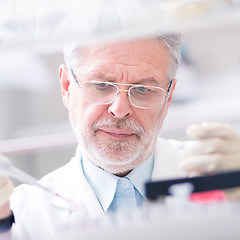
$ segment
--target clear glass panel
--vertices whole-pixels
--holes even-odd
[[[0,0],[0,50],[25,49],[35,49],[42,51],[53,51],[60,50],[66,44],[78,43],[81,45],[89,44],[95,42],[118,40],[135,37],[148,36],[159,32],[174,31],[182,31],[187,32],[192,29],[196,29],[208,28],[216,25],[220,27],[227,22],[235,22],[239,21],[240,4],[238,0],[204,0],[200,1],[188,0],[113,0],[80,0],[82,1],[71,0]]]

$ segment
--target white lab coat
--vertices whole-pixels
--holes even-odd
[[[14,213],[16,223],[12,230],[13,239],[35,240],[36,239],[55,239],[55,234],[59,227],[66,226],[76,217],[71,204],[45,192],[35,186],[21,185],[15,191],[11,198],[11,207]],[[78,148],[75,156],[69,163],[47,175],[40,180],[41,183],[50,188],[61,195],[70,199],[80,206],[77,217],[80,215],[84,218],[86,218],[85,211],[89,214],[89,217],[99,217],[105,214],[104,213],[95,195],[83,174],[80,162],[81,151],[79,147]],[[156,145],[154,166],[152,180],[180,177],[185,174],[179,170],[178,165],[183,150],[188,142],[179,142],[172,140],[164,140],[159,138]]]

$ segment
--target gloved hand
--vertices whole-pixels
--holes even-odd
[[[187,128],[187,135],[194,140],[186,149],[183,155],[183,160],[180,165],[181,169],[187,172],[189,176],[206,174],[240,169],[240,138],[236,132],[228,125],[223,123],[214,122],[210,123],[196,124]],[[227,191],[230,197],[236,197],[240,199],[240,191],[238,187],[236,191]]]
[[[0,154],[0,207],[2,206],[9,201],[9,198],[12,193],[14,189],[14,187],[11,181],[8,177],[4,176],[3,176],[8,165],[8,159],[4,156]]]
[[[205,123],[198,125],[191,125],[187,130],[187,134],[191,139],[197,140],[190,144],[186,150],[183,155],[183,160],[180,165],[183,170],[190,173],[204,174],[208,173],[240,169],[240,138],[237,134],[229,125],[216,122],[211,123]]]
[[[5,203],[9,201],[9,198],[12,193],[14,189],[13,185],[10,179],[6,177],[1,177],[0,175],[0,207],[4,205]]]

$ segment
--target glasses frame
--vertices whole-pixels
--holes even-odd
[[[110,104],[115,101],[116,97],[118,96],[119,92],[128,92],[128,97],[129,101],[134,107],[142,109],[152,109],[160,107],[163,104],[164,100],[168,99],[168,97],[169,97],[172,84],[172,79],[171,79],[168,86],[167,93],[164,89],[160,87],[147,85],[135,84],[129,84],[110,82],[104,82],[114,86],[117,88],[117,91],[113,100],[112,100],[107,103],[99,103],[93,102],[87,99],[82,95],[83,99],[88,102],[93,104],[100,105],[106,105]],[[130,92],[133,87],[152,87],[157,89],[161,89],[165,94],[163,99],[159,106],[153,107],[142,107],[135,105],[132,101],[130,96],[131,96]],[[70,69],[71,71],[72,76],[75,82],[78,86],[80,88],[82,88],[81,84],[84,84],[78,81],[72,69]],[[122,89],[119,88],[118,85],[123,86],[130,86],[130,88],[126,90]],[[95,80],[94,82],[99,83],[104,83],[102,82],[104,81],[99,81]],[[84,81],[87,82],[92,82],[94,81]]]

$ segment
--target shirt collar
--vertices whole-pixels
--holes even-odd
[[[152,155],[149,159],[145,161],[140,165],[132,170],[126,177],[131,180],[131,181],[135,187],[144,198],[146,197],[145,194],[145,189],[144,187],[146,182],[150,181],[152,177],[153,165],[154,160],[154,156]]]
[[[83,172],[88,182],[92,188],[105,213],[111,204],[115,194],[117,183],[119,177],[116,176],[108,172],[101,169],[92,163],[83,156],[81,157]],[[152,174],[154,157],[152,156],[146,161],[145,161],[140,165],[132,170],[126,177],[130,180],[141,195],[145,198],[144,186],[146,182],[151,180]]]
[[[93,190],[98,200],[104,211],[105,213],[113,200],[117,184],[118,178],[118,177],[108,172],[101,169],[92,163],[84,157],[82,157],[82,162],[83,172],[86,178]]]

